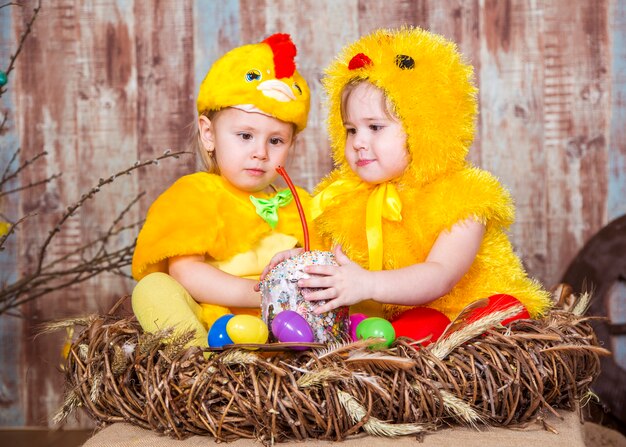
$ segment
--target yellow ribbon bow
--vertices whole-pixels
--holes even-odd
[[[370,270],[382,270],[383,246],[382,219],[398,222],[402,220],[402,204],[394,184],[387,182],[376,185],[368,197],[366,212],[366,232],[368,244],[369,264]],[[369,188],[368,184],[360,181],[341,179],[330,184],[316,195],[312,201],[312,215],[313,219],[317,218],[327,207],[335,202],[337,197],[346,193]]]

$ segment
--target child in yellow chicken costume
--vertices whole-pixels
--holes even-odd
[[[198,122],[197,147],[208,171],[182,177],[152,203],[137,241],[132,264],[132,274],[139,282],[134,289],[132,299],[133,309],[143,329],[149,332],[174,326],[178,331],[195,330],[196,336],[191,344],[207,346],[207,328],[222,314],[259,312],[260,296],[254,289],[262,270],[274,253],[303,244],[303,232],[296,204],[289,189],[277,192],[272,184],[278,175],[276,168],[285,164],[294,146],[296,135],[306,127],[310,98],[307,83],[295,69],[296,47],[287,34],[274,34],[262,42],[233,49],[214,63],[201,85],[197,100]],[[299,189],[304,208],[308,210],[309,193]]]
[[[351,311],[396,320],[403,311],[419,306],[436,310],[453,320],[467,304],[498,294],[512,295],[524,305],[532,317],[540,316],[550,305],[549,295],[538,283],[528,278],[505,233],[515,217],[511,198],[494,176],[469,164],[466,157],[473,138],[477,107],[471,67],[464,63],[454,44],[439,36],[417,28],[403,28],[398,30],[379,30],[346,47],[327,70],[323,83],[327,91],[329,112],[328,123],[335,168],[317,187],[312,207],[316,227],[327,246],[334,246],[339,266],[309,266],[305,271],[318,275],[299,282],[299,286],[323,288],[308,295],[309,300],[330,300],[318,309],[319,313],[344,305],[351,305]]]

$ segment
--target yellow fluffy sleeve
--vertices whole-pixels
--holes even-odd
[[[442,231],[451,228],[455,223],[472,217],[490,227],[505,229],[511,225],[514,219],[514,209],[511,197],[507,190],[501,185],[497,178],[488,172],[477,168],[468,168],[443,177],[431,186],[426,186],[419,196],[414,199],[421,202],[419,217],[422,228],[430,228],[433,235],[437,235]]]

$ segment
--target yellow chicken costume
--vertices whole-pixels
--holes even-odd
[[[470,165],[466,158],[474,133],[474,123],[477,111],[476,90],[472,82],[472,67],[464,63],[454,44],[441,37],[418,28],[403,28],[398,30],[378,30],[347,46],[327,70],[323,83],[328,95],[328,125],[334,161],[337,168],[326,177],[317,188],[313,206],[316,227],[326,245],[340,244],[351,259],[367,269],[396,269],[424,261],[439,234],[461,221],[471,217],[485,224],[486,230],[480,249],[469,271],[449,293],[427,305],[442,312],[452,320],[469,303],[497,294],[510,294],[523,303],[533,318],[547,311],[550,302],[548,293],[536,282],[528,278],[505,233],[515,216],[510,196],[493,175]],[[379,185],[364,183],[350,168],[344,156],[346,137],[341,110],[342,93],[346,85],[359,80],[366,80],[382,90],[389,99],[407,134],[407,148],[410,158],[409,166],[399,178]],[[371,316],[378,314],[391,320],[408,307],[380,304],[369,301],[351,311],[361,311]]]
[[[198,304],[181,285],[168,275],[168,258],[184,255],[204,255],[208,263],[225,272],[236,276],[257,279],[275,253],[304,244],[302,227],[296,203],[289,190],[268,194],[261,192],[252,194],[239,190],[218,174],[201,172],[180,178],[152,204],[136,244],[132,265],[132,275],[139,281],[132,294],[133,309],[144,330],[151,332],[173,326],[178,331],[195,330],[196,336],[191,345],[207,346],[207,330],[216,319],[225,313],[259,313],[260,309],[228,309],[218,305]],[[297,49],[287,34],[275,34],[262,42],[233,49],[214,63],[201,85],[197,101],[198,114],[230,107],[268,115],[294,124],[298,132],[306,127],[310,96],[307,83],[296,70],[294,59]],[[308,191],[297,189],[304,209],[308,211],[310,200]]]

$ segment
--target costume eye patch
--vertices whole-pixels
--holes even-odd
[[[395,59],[395,63],[399,68],[403,70],[412,69],[415,67],[415,63],[414,59],[410,56],[406,55],[403,55],[399,54],[401,55],[396,55]]]

